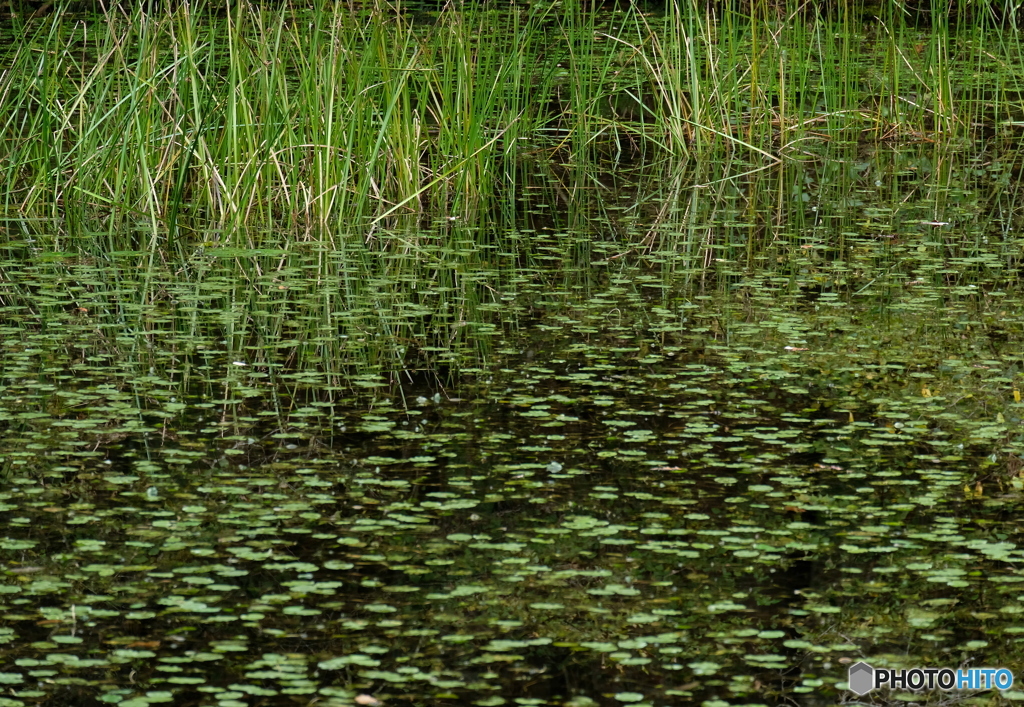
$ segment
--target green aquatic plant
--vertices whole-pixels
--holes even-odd
[[[306,10],[287,5],[273,10],[239,3],[223,16],[185,4],[151,15],[110,9],[100,22],[77,22],[60,12],[26,23],[23,38],[9,46],[0,83],[0,152],[4,158],[4,211],[57,219],[62,230],[111,250],[147,249],[184,261],[197,243],[258,246],[231,240],[236,227],[282,228],[306,238],[349,224],[353,229],[417,225],[428,213],[460,219],[494,207],[496,194],[522,189],[522,174],[550,162],[588,170],[636,151],[686,161],[724,155],[756,156],[753,170],[786,159],[804,159],[821,141],[872,136],[874,140],[958,138],[1012,115],[1012,67],[1020,64],[1020,46],[986,21],[954,33],[948,15],[937,13],[926,36],[895,12],[869,27],[858,8],[787,9],[783,16],[763,4],[742,7],[671,3],[663,15],[646,14],[638,7],[602,14],[574,2],[525,6],[501,12],[487,5],[446,6],[426,23],[398,6],[376,1],[342,13],[326,2]],[[996,82],[988,89],[956,80],[970,66],[988,65]],[[986,37],[1000,37],[989,51]]]

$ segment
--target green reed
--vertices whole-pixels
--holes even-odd
[[[0,158],[4,211],[58,222],[53,245],[97,252],[131,250],[187,264],[200,246],[260,246],[258,233],[282,229],[300,238],[362,241],[371,247],[397,245],[378,235],[384,229],[414,227],[434,217],[460,219],[493,210],[523,189],[523,174],[549,162],[596,174],[629,152],[686,163],[734,153],[750,157],[749,170],[813,154],[812,146],[832,140],[945,140],[966,137],[983,126],[1020,117],[1015,94],[1022,54],[1020,45],[987,13],[971,26],[954,25],[944,4],[935,3],[927,27],[918,28],[893,5],[876,17],[857,4],[812,8],[763,2],[714,4],[677,0],[658,15],[632,7],[600,13],[578,1],[497,9],[491,4],[446,5],[430,22],[418,21],[399,6],[376,0],[352,8],[318,0],[311,9],[235,4],[223,18],[184,3],[154,16],[111,9],[99,21],[75,22],[58,13],[25,23],[23,40],[6,53],[0,83]],[[963,83],[964,71],[991,66],[991,86]],[[562,189],[562,202],[576,196]]]

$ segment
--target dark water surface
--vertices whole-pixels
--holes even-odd
[[[197,249],[188,272],[172,272],[132,251],[94,257],[44,250],[9,224],[2,276],[2,591],[3,704],[350,704],[361,693],[395,704],[825,704],[850,699],[843,682],[851,660],[898,667],[1018,666],[1024,596],[1021,539],[1021,311],[1017,196],[961,154],[927,153],[880,152],[869,162],[892,201],[818,200],[817,214],[798,199],[755,217],[732,195],[678,183],[650,249],[628,245],[651,220],[574,229],[543,213],[521,216],[532,228],[485,235],[488,225],[454,222],[434,230],[386,234],[356,257],[321,242],[280,241],[276,249]],[[887,165],[896,159],[947,161],[953,188],[925,173],[909,184]],[[791,180],[804,169],[789,165],[766,179]]]

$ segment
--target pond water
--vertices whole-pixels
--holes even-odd
[[[684,197],[672,228],[712,233],[725,247],[679,238],[714,258],[708,267],[681,247],[623,255],[620,239],[549,226],[501,235],[497,249],[478,246],[481,224],[390,236],[427,254],[463,242],[456,267],[403,279],[404,251],[380,255],[378,280],[348,297],[351,261],[320,245],[282,242],[276,251],[204,251],[191,274],[133,268],[137,254],[98,260],[9,240],[3,262],[3,610],[5,704],[114,703],[236,704],[347,703],[361,693],[397,703],[542,704],[835,702],[851,659],[894,665],[1014,665],[1024,609],[1018,515],[1021,505],[1019,238],[979,195],[993,189],[972,179],[969,163],[953,168],[973,206],[950,206],[944,225],[923,220],[952,191],[921,179],[891,211],[826,221],[848,229],[838,247],[834,224],[758,237],[758,225],[728,222],[729,200],[707,209],[720,220],[696,222]],[[405,365],[389,366],[396,344]]]
[[[877,667],[1020,667],[1024,608],[1022,377],[1021,199],[1017,125],[992,122],[983,132],[949,139],[807,141],[798,157],[779,162],[720,151],[713,160],[676,160],[629,150],[583,165],[528,157],[501,207],[301,236],[264,229],[202,232],[185,248],[147,249],[154,233],[67,233],[64,221],[5,213],[0,267],[0,705],[352,705],[764,705],[852,703],[846,670],[861,659]],[[949,694],[875,693],[874,703],[951,702]],[[989,704],[998,698],[987,692],[959,695]]]

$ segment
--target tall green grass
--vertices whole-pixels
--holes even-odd
[[[59,12],[24,24],[21,40],[4,55],[0,86],[0,175],[5,215],[52,219],[58,251],[73,236],[76,248],[94,252],[136,250],[185,263],[199,245],[259,246],[262,232],[285,231],[297,238],[389,244],[388,230],[416,228],[433,218],[459,219],[500,209],[527,187],[522,177],[541,164],[598,175],[629,155],[693,164],[730,154],[744,156],[747,171],[814,154],[809,145],[837,140],[960,139],[995,120],[1019,117],[1011,95],[1021,67],[1021,46],[985,13],[971,28],[952,29],[947,7],[936,2],[927,29],[918,29],[894,6],[876,18],[855,2],[813,8],[802,4],[670,2],[663,13],[648,13],[633,5],[603,13],[577,0],[533,5],[448,4],[428,21],[382,0],[352,6],[317,0],[311,9],[235,3],[224,16],[197,10],[187,1],[153,16],[114,9],[85,23]],[[983,66],[994,68],[993,87],[965,86],[957,77]],[[577,194],[562,190],[563,204]]]

